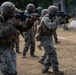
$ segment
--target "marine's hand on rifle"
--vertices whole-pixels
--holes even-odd
[[[20,25],[20,19],[16,19],[12,20],[13,25],[16,26]]]

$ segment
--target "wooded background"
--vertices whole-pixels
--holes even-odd
[[[0,6],[3,2],[8,1],[10,1],[14,3],[15,4],[17,8],[24,9],[25,9],[27,4],[29,3],[33,3],[36,7],[41,6],[43,8],[47,8],[48,6],[53,4],[53,0],[0,0]],[[65,4],[66,10],[64,11],[69,12],[75,12],[76,10],[76,0],[65,0]]]

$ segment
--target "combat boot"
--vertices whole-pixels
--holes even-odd
[[[42,74],[47,73],[48,73],[48,70],[42,70]]]
[[[62,43],[60,41],[56,41],[55,44],[57,44]]]
[[[34,57],[39,57],[36,55],[32,54],[29,56]]]
[[[21,54],[21,52],[20,51],[16,51],[16,53]]]
[[[16,75],[18,74],[13,74],[7,73],[3,73],[3,75]]]
[[[44,63],[44,61],[40,60],[38,62],[43,65]]]
[[[42,70],[42,74],[48,73],[46,74],[52,75],[54,73],[46,70]]]
[[[26,54],[28,50],[28,47],[26,47],[23,51],[23,57],[26,57]]]
[[[30,52],[30,57],[39,57],[33,53],[35,52]]]
[[[57,70],[59,71],[55,71],[54,70],[53,75],[64,75],[64,72]]]

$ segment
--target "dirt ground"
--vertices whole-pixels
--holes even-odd
[[[55,44],[55,46],[57,49],[58,58],[59,64],[59,69],[65,73],[65,75],[76,75],[76,41],[68,40],[69,39],[71,39],[76,40],[76,29],[72,30],[64,30],[66,31],[59,29],[57,31],[59,37],[62,37],[67,38],[67,40],[63,39],[58,38],[60,39],[58,40],[62,43],[58,44]],[[18,75],[43,75],[41,72],[42,68],[42,65],[38,63],[38,61],[44,50],[39,50],[37,47],[38,42],[36,42],[36,49],[35,54],[39,56],[35,58],[31,57],[30,56],[29,52],[28,50],[27,57],[26,58],[22,58],[22,54],[17,54],[17,63]],[[24,40],[20,35],[20,50],[22,53],[24,45]],[[52,71],[51,67],[49,70],[50,71]],[[45,75],[47,74],[43,74]]]

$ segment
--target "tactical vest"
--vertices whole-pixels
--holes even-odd
[[[42,31],[41,33],[43,34],[41,35],[45,35],[49,36],[53,35],[57,28],[53,29],[49,30],[51,29],[48,29],[42,22],[42,29],[41,27]]]
[[[3,26],[3,23],[0,21],[1,30],[0,30],[1,32],[0,32],[0,44],[11,44],[11,43],[14,43],[16,38],[16,31],[13,26],[10,28],[10,25],[8,27],[5,28],[5,26]],[[7,33],[9,36],[7,36]],[[2,30],[2,28],[4,29]],[[9,30],[7,28],[9,28]],[[5,29],[4,28],[5,28]]]

